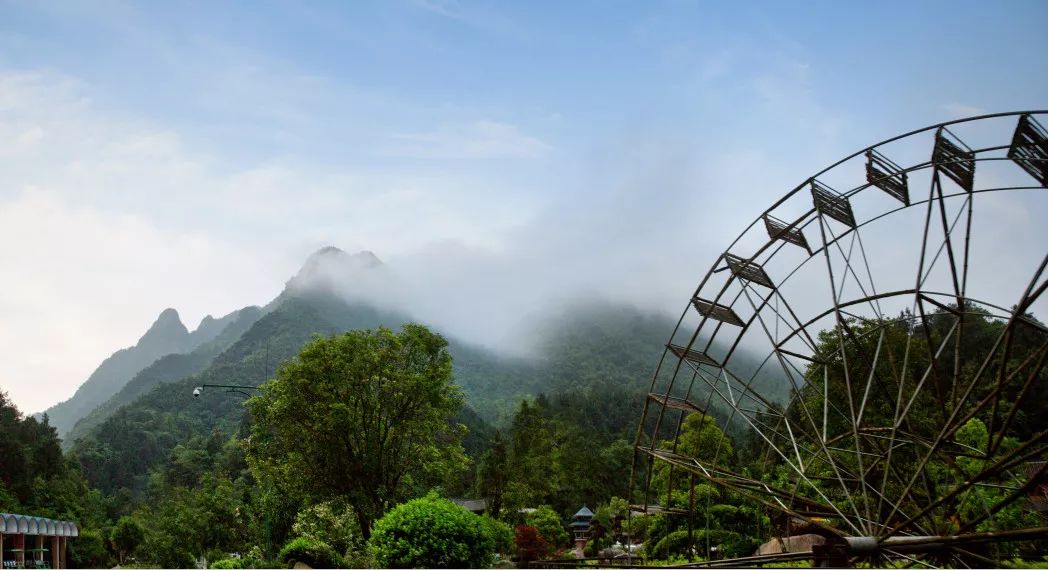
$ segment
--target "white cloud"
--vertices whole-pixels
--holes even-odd
[[[163,308],[174,306],[191,329],[206,313],[218,314],[271,300],[311,250],[324,245],[376,250],[383,255],[415,250],[432,241],[451,240],[471,246],[497,246],[500,232],[528,215],[532,207],[508,193],[493,197],[481,178],[363,168],[338,170],[288,158],[231,167],[236,162],[197,149],[189,134],[105,110],[92,102],[87,85],[66,76],[50,73],[0,73],[0,138],[8,143],[0,146],[0,266],[5,277],[0,298],[0,354],[20,355],[0,377],[0,385],[24,411],[35,412],[68,397],[106,355],[134,343]],[[511,128],[479,123],[487,142],[471,148],[473,153],[527,152],[528,145],[539,146]]]
[[[942,110],[946,112],[951,118],[964,118],[986,114],[988,113],[983,109],[976,106],[966,104],[957,102],[953,102],[942,105]]]
[[[433,131],[396,134],[390,136],[391,142],[380,152],[387,155],[414,158],[441,159],[540,158],[546,155],[553,147],[537,138],[524,134],[514,125],[489,121],[478,121],[469,124],[445,126]]]
[[[88,207],[71,206],[57,193],[37,188],[24,188],[12,198],[0,201],[0,257],[5,278],[0,303],[0,353],[19,356],[9,359],[0,383],[24,410],[32,413],[72,394],[70,389],[85,379],[105,355],[134,344],[160,311],[169,305],[177,307],[191,330],[205,313],[223,313],[253,301],[262,302],[276,291],[273,283],[252,282],[252,277],[270,273],[263,259],[201,234],[162,230],[139,216],[107,212]]]
[[[424,10],[446,17],[458,20],[463,19],[457,3],[440,0],[414,0],[412,4]]]

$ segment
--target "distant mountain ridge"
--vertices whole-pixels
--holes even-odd
[[[184,326],[176,309],[168,308],[161,312],[154,322],[134,346],[119,350],[103,361],[69,399],[53,406],[36,416],[47,415],[51,425],[55,427],[61,437],[71,430],[78,421],[119,391],[138,373],[165,355],[185,353],[215,339],[230,322],[236,318],[235,312],[218,319],[208,316],[203,319],[197,329],[191,332]]]
[[[216,430],[231,434],[243,429],[246,418],[241,398],[219,391],[197,399],[192,396],[193,387],[203,384],[260,385],[271,377],[281,362],[294,357],[313,336],[383,326],[396,329],[413,318],[405,311],[381,308],[357,297],[353,287],[367,283],[381,285],[386,276],[382,262],[369,251],[351,255],[330,246],[312,254],[275,299],[261,309],[252,306],[207,324],[197,338],[212,339],[187,351],[166,355],[143,367],[102,404],[86,412],[67,442],[91,485],[110,493],[124,487],[136,493],[144,489],[151,471],[164,467],[176,445],[192,437],[206,435]],[[671,317],[620,304],[588,301],[553,311],[542,324],[535,358],[510,357],[448,335],[455,382],[461,387],[467,406],[456,420],[468,426],[467,448],[482,449],[496,426],[510,420],[521,399],[547,394],[574,402],[609,401],[608,410],[585,420],[595,431],[627,435],[635,426],[620,424],[634,406],[640,412],[653,370],[676,323]],[[158,330],[176,327],[167,314]],[[776,378],[762,383],[776,392]],[[224,332],[212,334],[220,320]],[[188,346],[187,333],[178,337]]]
[[[275,308],[290,292],[304,289],[332,293],[346,277],[380,267],[382,263],[370,250],[351,255],[338,248],[327,246],[310,255],[301,268],[285,285],[285,292],[264,308],[250,307],[236,311],[217,319],[210,315],[204,317],[197,328],[190,332],[181,321],[178,312],[172,308],[165,309],[134,346],[119,350],[105,360],[77,390],[72,397],[36,415],[39,419],[46,414],[67,447],[75,440],[118,408],[160,383],[173,381],[200,371],[216,356],[239,338],[254,321]],[[223,334],[231,325],[238,322],[240,326],[235,328],[235,334]]]
[[[63,446],[67,448],[77,439],[102,422],[122,406],[128,404],[160,384],[176,381],[199,372],[206,368],[215,357],[238,340],[243,333],[263,316],[262,308],[251,306],[234,312],[221,319],[214,319],[208,315],[204,320],[216,324],[217,335],[201,335],[200,340],[209,339],[191,351],[183,353],[172,353],[161,357],[138,373],[119,391],[76,422],[63,439]]]

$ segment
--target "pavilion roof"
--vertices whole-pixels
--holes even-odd
[[[16,534],[75,537],[79,535],[78,525],[70,521],[64,521],[28,515],[5,513],[0,513],[0,533],[7,534]]]

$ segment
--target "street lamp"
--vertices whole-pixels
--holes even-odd
[[[192,393],[195,398],[199,398],[203,392],[205,388],[223,388],[226,392],[239,394],[246,397],[251,397],[245,390],[259,391],[259,388],[254,386],[238,385],[208,384],[203,384],[194,388]],[[269,510],[267,506],[265,514],[266,516],[266,554],[267,558],[271,556],[271,526]]]
[[[249,393],[245,392],[245,390],[253,390],[258,392],[259,388],[254,386],[238,385],[208,384],[203,384],[194,388],[192,393],[194,397],[200,397],[205,388],[224,388],[227,392],[240,394],[246,397],[250,397]]]

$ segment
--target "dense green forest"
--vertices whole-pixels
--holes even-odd
[[[288,288],[267,307],[242,309],[206,341],[187,352],[167,354],[136,373],[124,387],[75,425],[66,453],[49,418],[23,417],[3,395],[0,420],[0,510],[75,520],[83,530],[71,549],[77,566],[192,566],[205,559],[216,567],[270,567],[302,562],[321,566],[478,565],[571,555],[566,523],[581,506],[596,512],[587,555],[622,551],[622,543],[642,543],[644,560],[681,561],[697,556],[748,556],[789,523],[747,497],[658,462],[637,461],[633,445],[650,378],[673,323],[668,317],[596,301],[572,306],[536,326],[534,354],[530,358],[504,356],[410,323],[406,315],[343,299],[326,289]],[[950,335],[951,317],[938,312],[919,325],[911,314],[884,322],[853,322],[822,333],[806,386],[791,395],[783,379],[765,373],[754,387],[776,404],[766,412],[797,427],[786,440],[782,429],[761,440],[723,406],[681,416],[680,435],[652,445],[745,475],[809,501],[827,500],[831,509],[856,503],[856,493],[819,482],[806,490],[787,459],[768,450],[792,446],[814,464],[801,475],[831,482],[832,470],[817,462],[819,437],[802,411],[844,406],[842,398],[857,388],[845,379],[865,370],[864,354],[912,351],[911,370],[925,370],[929,348]],[[966,376],[976,369],[1004,325],[973,309],[963,344],[942,349]],[[997,455],[1016,449],[1043,427],[1036,414],[1048,403],[1043,386],[1021,392],[1009,384],[1004,399],[1021,400]],[[936,373],[925,391],[913,388],[922,378],[908,378],[914,398],[905,428],[915,437],[929,438],[947,410],[938,396],[948,380]],[[930,478],[913,494],[929,503],[956,478],[977,474],[987,458],[929,463]],[[987,501],[1001,500],[1000,491],[979,488],[931,512],[944,534]],[[971,416],[950,445],[985,448],[993,414],[971,407]],[[1011,368],[1019,368],[1039,349],[1039,323],[1016,330]],[[1014,504],[978,527],[992,532],[1038,523]],[[877,393],[864,413],[866,423],[892,423],[894,401]],[[888,358],[870,374],[872,390],[902,394],[903,387],[871,379],[897,377]],[[440,547],[431,552],[399,551],[399,532]],[[838,446],[823,459],[848,471],[863,469]],[[445,499],[485,499],[486,515],[478,518]],[[852,424],[840,415],[829,417],[822,431],[846,438]],[[255,396],[210,387],[194,399],[193,388],[207,384],[246,385]],[[631,512],[627,505],[644,501],[661,507],[648,515]],[[986,401],[990,384],[979,384],[969,402]],[[757,368],[752,356],[739,352],[737,366]],[[433,528],[455,528],[454,536],[431,536]],[[1015,549],[994,551],[996,557],[1030,554]],[[853,339],[842,354],[839,341],[845,330]],[[882,503],[878,516],[892,518],[892,506]],[[875,465],[866,468],[873,479],[885,476]],[[902,451],[899,461],[917,461]],[[633,464],[639,473],[630,488]]]
[[[166,308],[153,324],[135,345],[118,351],[106,359],[77,390],[73,397],[50,408],[45,411],[58,431],[59,435],[65,437],[79,420],[100,406],[111,409],[108,400],[118,393],[143,369],[152,365],[157,359],[172,355],[204,353],[212,355],[241,332],[246,321],[241,318],[251,312],[251,308],[235,312],[216,319],[208,315],[192,333],[188,331],[175,310]],[[129,402],[131,398],[126,395],[117,400],[116,405]],[[147,380],[142,387],[147,388],[152,386]],[[200,360],[199,355],[193,360]]]
[[[173,382],[201,372],[220,354],[238,340],[262,315],[258,307],[247,307],[224,318],[227,322],[216,336],[187,353],[172,353],[163,356],[139,372],[118,392],[76,422],[62,440],[68,445],[90,432],[123,406],[131,403],[151,390],[159,384]]]
[[[18,420],[37,429],[63,468],[47,471],[30,464],[26,469],[38,483],[61,476],[81,487],[69,500],[42,510],[47,494],[29,492],[32,482],[5,482],[5,510],[72,518],[83,526],[84,544],[97,542],[90,564],[101,565],[132,558],[144,564],[182,565],[192,557],[223,558],[234,552],[272,561],[283,544],[293,537],[297,513],[311,502],[261,487],[245,456],[253,423],[241,395],[212,389],[193,399],[193,387],[206,384],[262,385],[312,339],[354,330],[399,329],[409,317],[359,302],[348,302],[325,287],[295,287],[295,278],[278,298],[264,308],[248,307],[223,319],[222,329],[184,351],[165,354],[135,373],[126,384],[76,423],[63,443],[68,450],[63,457],[55,429],[43,418]],[[592,303],[573,306],[542,323],[535,358],[507,356],[452,338],[447,347],[455,384],[463,399],[449,419],[460,427],[464,462],[430,485],[450,497],[486,497],[495,512],[516,523],[519,509],[547,504],[561,518],[584,504],[595,505],[626,494],[637,409],[671,323],[667,318],[616,305]],[[176,524],[189,525],[177,533],[184,539],[180,551],[170,537]]]

